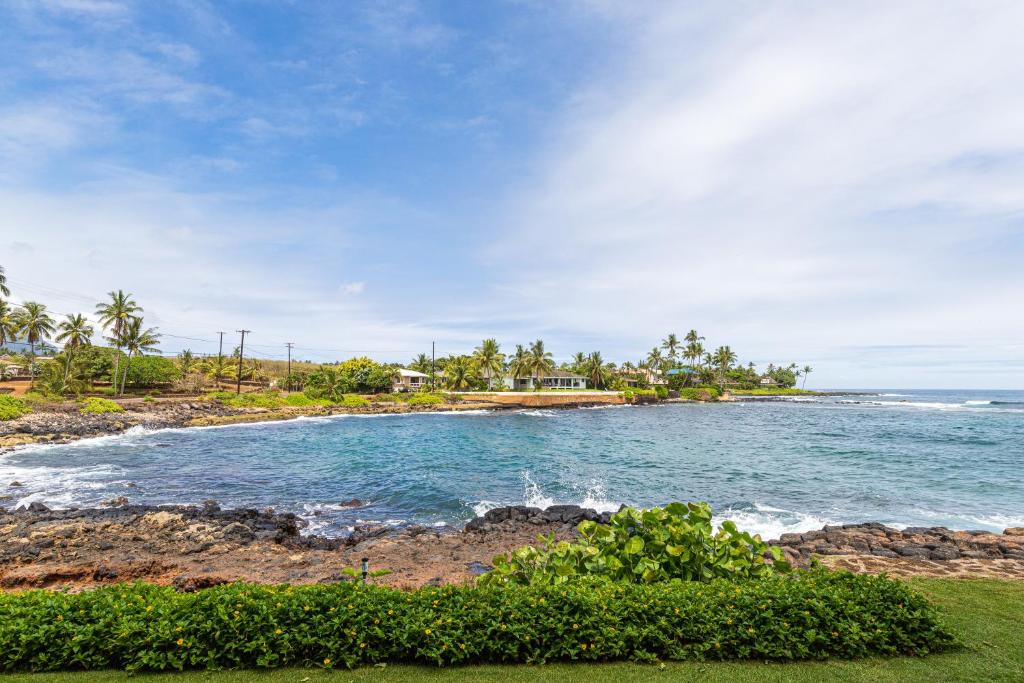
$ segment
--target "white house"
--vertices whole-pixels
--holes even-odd
[[[586,378],[566,371],[556,369],[544,375],[541,381],[541,388],[546,389],[586,389]],[[506,387],[513,390],[533,390],[537,378],[534,373],[527,377],[517,378],[505,377],[503,381]]]
[[[399,368],[393,381],[392,392],[403,392],[418,391],[429,384],[429,375],[416,371],[403,368]]]

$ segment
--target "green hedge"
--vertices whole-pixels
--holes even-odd
[[[232,584],[194,593],[177,593],[171,588],[143,584],[110,586],[75,594],[40,590],[0,595],[0,667],[1,671],[124,668],[130,670],[304,666],[348,667],[385,662],[415,662],[442,665],[477,663],[533,663],[560,661],[736,659],[791,660],[878,655],[920,655],[950,647],[953,641],[926,600],[903,584],[887,578],[817,570],[797,576],[745,582],[670,582],[645,586],[585,580],[561,586],[472,588],[464,587],[425,588],[410,592],[353,583],[296,587]]]

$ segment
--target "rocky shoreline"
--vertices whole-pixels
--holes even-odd
[[[586,519],[602,520],[607,514],[572,506],[552,506],[545,510],[520,506],[498,508],[469,522],[464,529],[421,527],[357,526],[346,539],[302,534],[303,520],[292,514],[247,509],[223,510],[212,500],[201,506],[148,506],[115,503],[111,508],[80,510],[50,510],[39,503],[16,511],[0,511],[0,589],[53,588],[75,589],[113,582],[143,580],[190,590],[236,580],[266,583],[322,583],[351,580],[342,570],[357,567],[365,556],[373,569],[389,569],[392,573],[374,582],[401,587],[468,582],[487,569],[493,556],[536,541],[537,533],[554,533],[558,539],[572,539],[577,522]],[[772,540],[796,566],[808,566],[814,557],[827,566],[863,572],[913,575],[1024,578],[1024,528],[1008,529],[1002,534],[934,528],[893,529],[874,523],[830,527]]]
[[[300,408],[292,407],[276,409],[256,408],[232,408],[217,401],[198,399],[190,400],[164,399],[149,402],[136,399],[123,401],[124,412],[97,414],[81,414],[78,404],[70,403],[45,405],[28,414],[13,420],[0,422],[0,453],[15,447],[33,444],[62,444],[82,439],[121,434],[134,427],[154,429],[213,426],[287,420],[301,417],[343,414],[376,414],[444,411],[474,409],[500,409],[506,406],[472,403],[411,406],[405,404],[383,403],[366,406],[315,406]]]

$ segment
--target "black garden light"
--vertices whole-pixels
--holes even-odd
[[[367,581],[368,572],[368,568],[369,558],[365,557],[361,559],[361,567],[362,579],[364,583]]]

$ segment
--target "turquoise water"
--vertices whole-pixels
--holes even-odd
[[[622,503],[647,506],[677,500],[705,500],[746,527],[773,536],[786,531],[819,528],[824,524],[874,520],[896,525],[938,525],[970,529],[1024,526],[1024,392],[942,392],[906,390],[877,395],[779,401],[755,400],[725,404],[677,404],[643,407],[334,417],[203,429],[143,430],[61,446],[32,446],[0,456],[0,483],[21,480],[24,489],[1,488],[9,507],[39,500],[51,506],[93,506],[121,494],[138,503],[192,503],[214,498],[225,506],[272,507],[301,514],[318,533],[341,534],[360,522],[459,524],[495,505],[572,503],[613,511]],[[338,503],[356,497],[368,505],[344,510]]]

